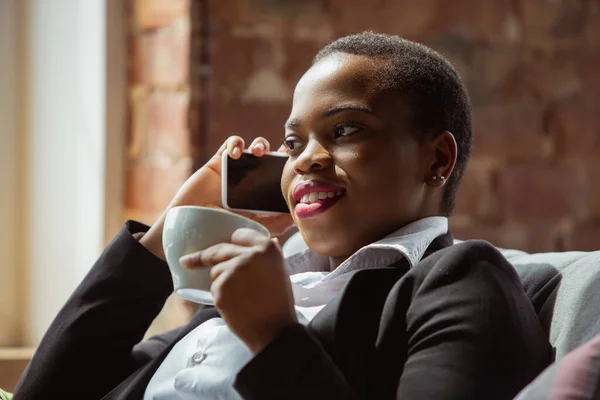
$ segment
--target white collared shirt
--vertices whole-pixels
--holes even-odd
[[[186,400],[199,399],[240,400],[241,398],[232,386],[238,372],[253,356],[241,340],[231,333],[223,319],[215,318],[205,322],[194,329],[174,346],[149,382],[144,395],[144,400]],[[383,239],[362,248],[337,267],[333,272],[329,272],[329,259],[308,250],[294,255],[286,259],[288,269],[293,272],[290,277],[294,294],[297,315],[300,323],[307,324],[339,293],[355,271],[366,268],[375,268],[388,266],[405,257],[412,268],[418,263],[433,240],[448,231],[448,222],[446,217],[429,217],[414,222],[405,226]]]

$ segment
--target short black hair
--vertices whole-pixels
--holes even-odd
[[[337,39],[320,50],[313,60],[313,64],[334,53],[344,53],[369,57],[386,63],[379,76],[382,89],[397,92],[406,100],[411,108],[413,129],[419,135],[430,138],[444,131],[450,131],[457,141],[457,158],[454,170],[448,180],[443,196],[442,212],[448,215],[452,213],[455,207],[457,193],[472,147],[472,127],[471,104],[467,91],[460,77],[451,63],[439,53],[424,45],[396,36],[371,32],[362,32]]]

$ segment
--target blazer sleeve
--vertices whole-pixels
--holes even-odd
[[[314,400],[351,399],[357,398],[339,370],[320,344],[308,331],[304,326],[298,324],[285,331],[259,353],[238,373],[234,386],[237,392],[246,400],[258,400],[281,399],[295,400],[308,399]]]
[[[380,335],[376,344],[374,365],[370,369],[374,376],[369,398],[388,398],[395,393],[398,400],[424,399],[452,400],[485,399],[510,399],[550,361],[550,347],[531,306],[520,286],[518,279],[502,256],[487,244],[469,245],[446,253],[443,258],[431,256],[426,264],[415,266],[424,270],[401,279],[390,292],[383,310]],[[238,374],[235,387],[245,400],[272,399],[358,399],[339,370],[314,337],[300,324],[287,330],[252,359]]]
[[[406,314],[405,321],[395,317],[396,329],[389,329],[386,334],[398,337],[404,330],[407,340],[407,356],[397,389],[397,399],[413,399],[428,398],[444,400],[492,399],[511,399],[551,361],[551,349],[548,340],[513,268],[496,249],[487,243],[479,241],[456,246],[430,267],[428,273],[403,282],[405,286],[394,289],[411,292],[411,303],[403,302],[398,295],[396,303]],[[393,356],[395,351],[382,346],[380,355]],[[386,337],[381,341],[392,344],[392,337]],[[383,320],[389,318],[384,311]],[[391,314],[392,308],[387,308],[387,312]]]
[[[22,377],[15,391],[15,399],[75,398],[92,400],[101,398],[133,372],[156,355],[156,346],[149,342],[137,345],[173,290],[171,277],[166,263],[145,249],[132,235],[147,230],[145,225],[129,221],[109,245],[54,319]],[[160,343],[160,338],[153,338],[155,342]]]

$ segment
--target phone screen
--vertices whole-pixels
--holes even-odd
[[[244,210],[252,210],[269,212],[288,213],[288,208],[281,191],[281,177],[284,166],[287,160],[286,156],[265,155],[260,158],[244,152],[240,158],[235,160],[227,156],[227,207]]]

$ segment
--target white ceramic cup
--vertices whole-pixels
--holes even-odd
[[[213,208],[192,206],[181,206],[170,209],[167,214],[163,230],[163,245],[165,256],[171,272],[175,292],[180,296],[193,302],[204,304],[214,304],[214,299],[209,290],[211,282],[210,275],[210,267],[191,270],[185,268],[178,262],[182,256],[202,250],[219,243],[230,242],[233,232],[240,228],[250,228],[270,236],[269,231],[262,225],[248,218],[223,210]]]

